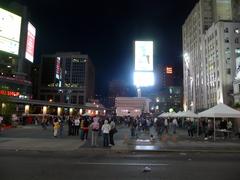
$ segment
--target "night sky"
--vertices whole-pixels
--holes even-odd
[[[36,49],[36,62],[39,62],[42,54],[53,53],[60,51],[78,51],[88,54],[94,63],[96,72],[96,93],[106,93],[109,81],[118,79],[126,82],[130,85],[132,82],[133,58],[134,54],[133,43],[134,40],[154,40],[154,63],[164,65],[173,65],[177,67],[177,71],[182,72],[182,50],[181,27],[197,0],[176,0],[172,1],[152,0],[77,0],[16,0],[14,1],[27,6],[31,14],[31,18],[32,24],[37,28]],[[10,0],[2,0],[3,5],[10,3]]]

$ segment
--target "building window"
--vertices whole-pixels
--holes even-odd
[[[71,96],[71,102],[72,104],[76,104],[77,102],[77,97],[75,96]]]
[[[225,38],[224,42],[225,40],[225,43],[229,43],[229,38]]]
[[[240,43],[239,42],[239,38],[236,38],[235,41],[236,44]]]
[[[224,31],[224,33],[228,33],[229,32],[228,28],[225,28]]]
[[[240,32],[240,30],[237,28],[234,30],[236,34],[239,34]]]
[[[231,75],[229,74],[231,74],[231,69],[229,67],[227,70],[227,74]]]

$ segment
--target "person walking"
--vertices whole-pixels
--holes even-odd
[[[59,128],[60,128],[60,125],[57,119],[55,119],[53,123],[54,135],[54,137],[57,137]]]
[[[112,127],[108,124],[108,120],[105,120],[103,125],[101,129],[103,134],[103,146],[105,147],[109,147],[109,140],[108,142],[109,136],[109,132],[111,128]]]
[[[97,139],[100,126],[99,121],[98,123],[98,118],[96,117],[92,119],[94,120],[93,121],[91,125],[90,126],[91,130],[92,128],[92,140],[91,145],[93,146],[97,146]]]
[[[110,146],[114,146],[115,145],[114,142],[114,137],[113,137],[116,132],[116,126],[114,120],[111,120],[110,125],[111,129],[110,127],[109,137],[110,141]]]

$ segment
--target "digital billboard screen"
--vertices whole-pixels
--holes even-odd
[[[134,85],[138,87],[142,87],[153,86],[154,84],[154,73],[152,72],[134,72]]]
[[[21,30],[21,17],[10,12],[1,8],[0,9],[0,50],[3,51],[13,54],[18,55],[19,51],[20,32]]]
[[[35,39],[36,31],[35,27],[29,22],[28,23],[28,29],[27,36],[26,47],[25,58],[31,62],[33,62],[34,56]]]
[[[60,71],[61,73],[60,64],[60,57],[57,57],[56,60],[56,79],[60,79]]]
[[[153,71],[153,41],[135,41],[135,71]]]

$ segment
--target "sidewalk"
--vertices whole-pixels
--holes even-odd
[[[107,148],[102,148],[102,139],[101,135],[98,139],[98,147],[91,147],[91,130],[89,133],[89,137],[87,141],[81,141],[79,136],[65,136],[61,138],[54,138],[52,133],[52,129],[43,130],[38,126],[24,126],[20,127],[6,130],[0,134],[0,150],[17,150],[56,151],[99,151],[124,152],[139,152],[137,151],[146,152],[240,152],[240,139],[228,140],[219,140],[215,142],[211,141],[204,141],[203,139],[195,138],[188,138],[186,130],[178,130],[176,135],[169,134],[164,136],[160,139],[157,136],[153,128],[151,129],[149,133],[142,132],[138,132],[138,138],[130,138],[130,131],[127,127],[123,126],[118,126],[118,132],[114,136],[115,142],[115,146]],[[153,133],[154,139],[152,142],[149,135]],[[67,130],[65,127],[65,133]]]

